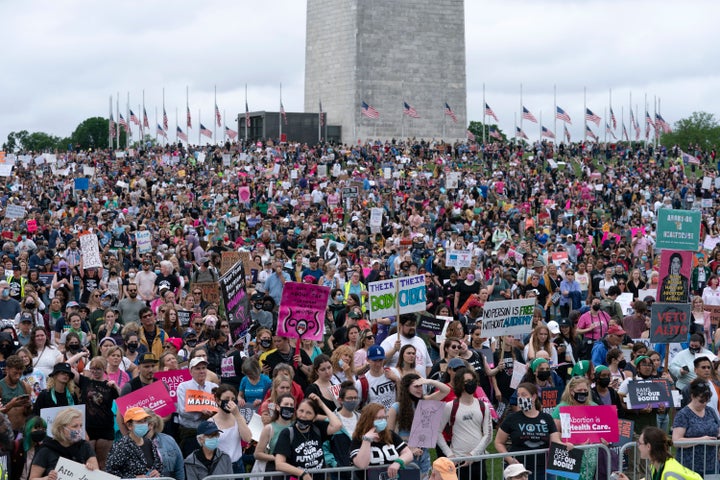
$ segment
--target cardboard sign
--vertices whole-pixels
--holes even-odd
[[[99,250],[98,239],[96,235],[92,234],[88,234],[80,236],[80,246],[84,269],[95,268],[100,268],[103,266]]]
[[[593,406],[560,406],[559,410],[562,429],[562,438],[567,440],[574,444],[593,443],[600,443],[603,438],[610,443],[616,442],[619,438],[617,406],[613,405],[595,405]]]
[[[152,252],[151,236],[151,232],[147,230],[135,232],[138,253],[143,254]]]
[[[690,294],[690,280],[692,268],[692,252],[686,251],[662,250],[661,258],[656,302],[688,303]]]
[[[663,378],[656,378],[647,380],[631,380],[628,384],[628,393],[626,398],[630,409],[643,409],[649,407],[656,408],[660,406],[671,407],[672,403],[671,386],[668,380]]]
[[[244,271],[247,276],[251,276],[253,268],[258,271],[263,269],[262,265],[258,264],[251,257],[250,252],[245,251],[237,252],[239,255],[239,259],[242,263],[244,267]]]
[[[689,210],[665,209],[660,208],[657,217],[657,235],[655,248],[660,249],[682,250],[687,251],[697,251],[699,245],[701,217],[701,212]]]
[[[535,306],[535,298],[526,299],[486,302],[483,308],[482,327],[482,337],[489,337],[509,335],[522,335],[530,333],[532,329],[532,318]]]
[[[388,279],[369,283],[368,285],[369,299],[368,303],[369,307],[369,319],[375,319],[390,316],[395,316],[397,313],[397,279]]]
[[[185,409],[186,412],[201,412],[205,410],[216,412],[218,411],[218,406],[212,393],[196,390],[186,390]]]
[[[713,326],[717,326],[720,322],[720,306],[704,305],[704,310],[708,316],[709,314],[710,322]]]
[[[469,250],[448,250],[446,253],[446,257],[445,259],[447,267],[453,267],[457,269],[470,267],[472,262],[472,252]]]
[[[618,427],[619,437],[617,443],[619,447],[626,444],[633,440],[634,426],[634,421],[625,419],[618,419]]]
[[[371,208],[369,225],[372,232],[380,232],[382,225],[383,209],[375,207]]]
[[[220,300],[220,286],[219,282],[194,282],[192,285],[201,289],[203,298],[206,302],[215,304],[219,304]]]
[[[57,475],[56,480],[120,480],[120,477],[115,476],[98,469],[94,470],[89,470],[82,464],[73,461],[61,456],[58,460],[54,469]]]
[[[528,366],[516,360],[513,363],[513,369],[510,383],[510,387],[517,390],[518,385],[521,383],[523,378],[527,372]]]
[[[417,404],[409,437],[407,444],[412,447],[433,448],[437,443],[438,436],[441,430],[441,424],[445,403],[441,401],[431,400],[420,400]]]
[[[47,435],[52,438],[52,424],[55,418],[59,412],[64,410],[68,408],[72,408],[79,411],[82,415],[82,427],[85,431],[85,417],[86,419],[85,409],[86,405],[82,404],[79,405],[75,405],[71,407],[65,406],[60,407],[56,407],[44,408],[40,410],[40,417],[46,422],[47,426]]]
[[[128,408],[135,407],[149,408],[161,417],[166,417],[176,411],[175,404],[175,399],[171,396],[163,382],[157,381],[150,384],[128,394],[117,398],[116,402],[118,411],[122,416],[126,412]]]
[[[179,384],[192,378],[188,369],[179,369],[177,370],[173,370],[154,373],[154,377],[164,384],[166,386],[170,396],[172,397],[174,402],[177,394],[177,388]]]
[[[692,321],[691,310],[691,305],[687,303],[669,303],[653,302],[651,309],[651,322],[649,334],[650,343],[666,343],[685,342],[688,340],[690,323]]]
[[[285,282],[278,312],[278,322],[277,335],[285,337],[309,339],[319,341],[323,340],[324,326],[324,319],[331,288],[319,285],[294,282]]]
[[[560,394],[561,392],[556,388],[543,388],[541,392],[542,411],[549,414],[552,414],[552,412],[559,402]]]
[[[236,263],[241,260],[241,252],[233,251],[225,251],[221,253],[221,258],[220,275],[223,275]],[[249,258],[249,252],[245,252]],[[250,274],[247,271],[247,266],[246,269],[246,274]]]
[[[548,460],[547,473],[572,480],[578,480],[580,476],[582,460],[584,454],[583,450],[575,449],[568,451],[566,445],[552,442],[548,454]]]
[[[449,190],[452,189],[456,189],[459,187],[459,183],[461,172],[447,172],[446,177],[445,188]]]
[[[343,187],[341,191],[343,199],[344,198],[357,198],[358,196],[358,187],[356,186],[351,186],[349,187]]]

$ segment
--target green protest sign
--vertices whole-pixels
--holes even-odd
[[[696,251],[699,247],[701,216],[701,212],[697,211],[666,209],[660,209],[658,213],[657,222],[658,234],[657,232],[656,248],[661,249],[666,249]]]

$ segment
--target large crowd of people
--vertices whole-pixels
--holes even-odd
[[[124,478],[159,476],[193,480],[216,474],[278,471],[301,480],[319,479],[322,467],[384,469],[390,478],[416,467],[423,479],[491,478],[487,461],[444,464],[442,458],[478,457],[492,450],[504,454],[505,478],[546,479],[546,455],[522,453],[564,442],[559,412],[562,405],[616,405],[619,418],[633,420],[637,446],[627,459],[612,457],[613,470],[626,470],[621,478],[694,470],[707,478],[720,475],[716,446],[679,447],[676,461],[668,452],[670,442],[715,440],[720,434],[720,334],[707,307],[720,305],[720,211],[715,184],[702,179],[718,177],[715,152],[690,147],[702,164],[684,165],[676,149],[635,144],[451,144],[412,140],[315,146],[261,142],[204,146],[165,145],[117,152],[98,150],[52,155],[23,152],[6,157],[14,166],[0,194],[2,208],[0,266],[0,443],[10,455],[12,479],[56,480],[55,466],[61,456]],[[658,287],[657,215],[660,208],[702,210],[701,239],[686,286],[693,313],[687,342],[674,347],[649,342],[651,289]],[[427,314],[448,318],[446,331],[437,335],[418,331],[416,314],[369,319],[369,283],[409,275],[425,276]],[[322,342],[278,336],[278,308],[287,282],[312,283],[330,288]],[[523,335],[486,338],[479,325],[488,302],[534,298],[532,330]],[[117,400],[157,381],[155,372],[186,370],[189,379],[170,389],[176,412],[163,416],[148,408],[118,409]],[[228,252],[244,253],[248,310],[230,316],[218,292]],[[625,402],[632,381],[664,377],[682,394],[682,405],[634,409]],[[445,401],[436,449],[412,444],[410,432],[421,399]],[[605,449],[587,449],[580,478],[609,478]],[[82,235],[97,236],[101,266],[91,265],[80,244]],[[469,250],[472,262],[460,269],[446,266],[447,251]],[[210,395],[218,405],[188,409],[188,398],[200,391]],[[48,431],[43,409],[63,406]],[[519,362],[527,369],[518,386],[511,380]],[[382,208],[382,223],[370,225],[371,209]],[[617,301],[624,293],[633,295],[630,312]],[[253,433],[251,415],[258,414],[264,427]],[[547,404],[543,391],[557,391],[556,403]]]

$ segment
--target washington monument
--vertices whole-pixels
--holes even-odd
[[[464,139],[467,125],[464,0],[308,0],[305,78],[305,112],[318,111],[321,103],[329,124],[341,125],[343,143],[355,143],[359,140],[410,137],[433,139]],[[363,102],[375,108],[380,116],[376,119],[363,116],[360,108]],[[416,111],[419,118],[412,118],[403,113],[405,103]],[[448,115],[447,104],[457,120]]]

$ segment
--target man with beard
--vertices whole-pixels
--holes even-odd
[[[122,321],[125,325],[131,322],[139,323],[140,319],[139,314],[141,309],[147,306],[145,302],[138,298],[138,285],[134,282],[127,285],[127,296],[120,300],[117,306],[121,316]]]
[[[398,329],[399,335],[395,334],[391,335],[382,342],[381,346],[384,351],[388,366],[396,366],[398,361],[400,349],[405,345],[410,344],[414,346],[416,350],[416,364],[415,368],[421,377],[426,378],[432,367],[432,361],[430,357],[424,341],[420,338],[416,336],[416,327],[417,319],[414,314],[404,314],[400,316]]]

